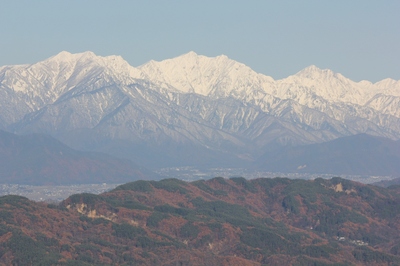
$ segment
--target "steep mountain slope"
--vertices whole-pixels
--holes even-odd
[[[56,101],[66,92],[77,93],[76,87],[80,88],[80,84],[89,82],[98,86],[104,86],[113,80],[117,75],[119,81],[124,80],[131,80],[130,76],[135,69],[120,57],[115,56],[103,57],[99,57],[91,52],[87,52],[78,54],[71,54],[67,52],[62,52],[46,60],[32,65],[6,66],[0,70],[0,81],[1,107],[9,112],[2,112],[0,119],[9,124],[18,121],[27,113],[38,110],[43,107]]]
[[[248,67],[224,56],[209,58],[191,52],[176,58],[158,62],[152,61],[137,68],[132,67],[119,56],[99,57],[90,52],[78,54],[63,52],[51,58],[33,65],[0,67],[0,127],[16,133],[47,133],[75,148],[96,151],[104,151],[118,156],[132,159],[149,167],[189,165],[246,165],[273,147],[302,145],[325,142],[341,137],[364,133],[396,140],[400,138],[400,102],[399,83],[389,79],[373,84],[367,81],[355,82],[329,70],[321,70],[313,65],[286,79],[278,80],[255,72]]]
[[[109,183],[121,183],[141,179],[152,179],[158,177],[153,173],[140,167],[129,161],[115,158],[105,154],[82,152],[71,149],[55,139],[49,136],[41,135],[34,135],[20,136],[2,131],[0,131],[0,183],[41,185],[46,184],[58,185],[63,184],[77,184],[100,183],[104,182]]]
[[[176,164],[188,155],[186,154],[179,155],[168,154],[168,146],[186,150],[193,149],[200,154],[206,155],[215,152],[214,159],[220,153],[228,152],[230,147],[239,148],[244,146],[243,142],[237,137],[212,126],[209,122],[177,105],[166,101],[163,94],[156,90],[149,89],[151,85],[138,82],[127,86],[121,86],[117,84],[99,88],[92,92],[86,92],[69,96],[65,96],[66,100],[61,100],[38,111],[28,115],[18,123],[14,124],[12,128],[18,132],[45,132],[54,136],[75,148],[91,149],[107,151],[103,143],[111,143],[111,149],[116,150],[122,147],[118,144],[122,139],[123,145],[131,148],[128,157],[139,161],[143,154],[150,150],[155,149],[154,153],[150,154],[147,163],[159,164],[170,159]],[[161,155],[159,160],[153,161],[152,157],[156,158]]]
[[[395,82],[386,81],[375,85],[366,81],[356,83],[337,73],[311,66],[288,78],[275,81],[269,77],[256,73],[246,66],[222,56],[214,58],[208,58],[191,52],[176,58],[157,62],[152,61],[140,67],[143,77],[152,80],[168,83],[186,93],[191,92],[218,99],[229,97],[260,107],[262,111],[286,121],[287,107],[289,102],[290,122],[302,127],[306,127],[318,132],[324,129],[321,125],[327,123],[331,125],[330,118],[346,127],[350,133],[346,133],[340,136],[350,135],[356,133],[366,133],[398,139],[398,134],[399,128],[398,101],[400,94],[396,89],[387,89],[397,86]],[[385,96],[387,101],[393,101],[390,106],[384,107],[381,100],[371,100],[378,95]],[[338,137],[337,135],[331,138],[324,136],[318,141],[326,141]],[[305,108],[309,111],[304,115]]]
[[[276,81],[272,78],[255,72],[248,67],[224,56],[220,56],[213,58],[202,56],[192,52],[175,58],[159,62],[153,61],[138,67],[142,71],[138,77],[169,84],[181,91],[187,93],[195,93],[216,98],[223,98],[228,96],[250,102],[259,101],[267,103],[275,98],[282,99],[291,99],[303,105],[310,107],[310,100],[317,98],[322,99],[330,103],[349,103],[363,106],[375,96],[380,95],[391,96],[395,98],[400,96],[400,86],[398,81],[387,79],[373,84],[367,81],[354,82],[340,74],[327,69],[323,70],[315,66],[310,66],[287,78]],[[394,113],[387,113],[393,115]]]
[[[395,265],[400,264],[399,247],[399,229],[400,201],[398,188],[386,189],[357,183],[338,178],[329,180],[317,179],[312,181],[281,179],[257,179],[249,181],[242,178],[225,179],[216,178],[211,180],[187,183],[174,179],[158,181],[138,181],[120,186],[110,192],[99,195],[87,194],[72,195],[59,206],[31,202],[24,198],[15,196],[0,197],[0,263],[7,265],[191,265]]]
[[[213,58],[198,55],[193,52],[178,57],[160,62],[151,61],[148,63],[139,67],[143,74],[139,77],[151,80],[169,84],[181,91],[187,93],[194,93],[215,98],[224,98],[228,96],[245,97],[253,98],[259,94],[265,95],[264,88],[274,81],[272,78],[256,73],[248,67],[242,64],[230,59],[224,55]]]

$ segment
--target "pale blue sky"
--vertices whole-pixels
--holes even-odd
[[[121,55],[133,66],[138,66],[152,59],[159,60],[171,58],[191,51],[208,56],[216,56],[222,54],[247,65],[256,71],[279,79],[295,73],[308,66],[313,64],[321,68],[328,68],[356,81],[364,79],[375,82],[388,77],[400,80],[400,1],[337,0],[333,1],[293,1],[233,1],[204,0],[200,1],[150,1],[58,0],[0,0],[0,65],[12,64],[33,63],[47,58],[64,50],[75,53],[90,50],[99,55]]]

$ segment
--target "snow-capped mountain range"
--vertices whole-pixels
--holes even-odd
[[[284,79],[278,80],[255,72],[250,68],[223,55],[213,58],[190,52],[179,57],[158,62],[152,61],[138,67],[132,67],[120,56],[101,57],[89,52],[74,54],[63,52],[37,64],[0,67],[0,128],[17,133],[28,133],[33,132],[50,134],[75,148],[104,151],[117,155],[130,158],[153,167],[157,164],[170,165],[203,163],[228,163],[254,160],[270,149],[285,145],[299,145],[325,142],[341,137],[364,133],[396,140],[400,139],[400,81],[386,79],[376,83],[367,81],[355,82],[337,73],[312,66]]]

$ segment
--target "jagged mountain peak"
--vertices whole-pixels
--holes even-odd
[[[73,54],[67,51],[62,51],[57,54],[51,57],[50,58],[50,59],[59,60],[66,60],[66,59],[71,57],[72,55]]]
[[[220,55],[215,57],[211,57],[200,55],[193,51],[187,53],[173,58],[160,61],[150,61],[154,64],[174,65],[177,67],[182,66],[184,69],[188,66],[199,66],[201,67],[205,65],[223,66],[224,65],[242,64],[233,60],[229,58],[225,55]]]
[[[378,89],[378,90],[381,94],[388,95],[396,97],[400,97],[400,80],[396,80],[389,78],[382,80],[374,84]]]
[[[264,150],[284,145],[296,145],[327,141],[339,137],[359,133],[365,133],[397,139],[400,135],[399,97],[388,97],[389,93],[375,97],[378,87],[374,84],[354,82],[332,71],[311,66],[288,78],[275,81],[224,55],[209,57],[192,52],[167,60],[150,62],[137,68],[132,67],[120,56],[99,56],[91,52],[74,54],[64,51],[53,57],[33,65],[25,66],[12,66],[0,71],[0,127],[19,133],[39,132],[52,135],[77,148],[82,146],[86,149],[115,151],[121,156],[138,161],[148,166],[196,165],[201,160],[216,165],[223,161],[229,164],[256,159]],[[388,86],[394,81],[386,80]]]
[[[145,73],[147,78],[161,82],[170,84],[182,92],[192,92],[203,95],[222,95],[227,96],[233,91],[240,93],[245,93],[241,90],[247,90],[254,87],[263,88],[262,84],[265,80],[272,82],[272,78],[262,75],[257,73],[247,66],[229,58],[225,55],[221,55],[216,57],[210,57],[199,55],[194,52],[190,52],[174,58],[161,61],[152,61],[139,67],[139,69]],[[237,92],[238,88],[243,92]],[[258,79],[264,80],[262,82]]]
[[[329,86],[327,87],[333,86],[335,91],[336,89],[341,90],[348,88],[353,88],[350,90],[359,90],[354,88],[358,87],[355,82],[344,76],[340,73],[335,72],[329,69],[322,69],[314,65],[311,65],[298,72],[294,75],[288,77],[288,79],[296,80],[298,82],[311,86],[319,87],[324,86],[322,87]],[[367,81],[363,81],[361,84],[365,85]]]
[[[119,55],[101,56],[95,54],[94,52],[88,51],[80,53],[72,53],[65,51],[63,51],[58,54],[34,65],[33,68],[39,68],[37,69],[45,68],[54,76],[64,75],[69,76],[73,75],[76,77],[83,77],[89,73],[105,73],[106,75],[115,77],[114,80],[129,81],[138,76],[140,71],[133,67]]]
[[[189,57],[187,58],[194,57],[198,57],[199,56],[196,52],[192,51],[188,51],[190,52],[184,54],[178,57]]]
[[[375,83],[377,85],[379,84],[384,85],[382,84],[387,85],[391,85],[395,83],[400,82],[400,81],[395,80],[391,78],[388,78],[384,79]]]
[[[47,61],[66,62],[70,62],[77,61],[85,59],[92,59],[96,57],[97,57],[97,55],[90,51],[88,51],[80,53],[71,53],[67,51],[62,51],[56,55],[44,60],[44,62]]]
[[[339,78],[344,78],[341,74],[333,72],[332,70],[328,69],[321,69],[314,65],[311,65],[307,67],[295,74],[295,76],[303,78],[317,79],[318,78],[330,78],[334,77]]]
[[[96,55],[94,52],[88,51],[80,53],[71,53],[67,51],[62,51],[56,55],[38,63],[56,62],[63,63],[79,63],[77,62],[85,63],[89,62],[96,63],[103,66],[110,66],[123,65],[126,67],[131,67],[128,62],[118,55],[102,56]]]
[[[187,53],[176,57],[169,60],[177,60],[181,59],[190,60],[197,60],[216,61],[223,61],[227,62],[227,61],[236,63],[241,64],[231,59],[227,56],[223,54],[213,57],[197,54],[196,52],[192,51],[191,51]]]
[[[330,102],[337,102],[357,104],[364,105],[371,97],[372,91],[364,89],[372,85],[365,82],[357,83],[345,77],[341,74],[328,69],[322,69],[312,64],[311,66],[307,67],[295,74],[279,81],[280,90],[278,92],[280,98],[291,98],[304,104],[311,99],[316,97],[320,97]]]
[[[323,70],[315,65],[311,65],[307,67],[306,67],[302,70],[299,72],[310,72],[321,71]]]
[[[284,79],[285,83],[301,84],[311,89],[318,95],[330,101],[343,102],[347,102],[364,105],[377,94],[383,94],[393,96],[400,96],[400,82],[389,78],[385,79],[374,84],[369,81],[365,80],[357,82],[351,80],[339,73],[337,73],[329,69],[321,69],[313,65],[305,68],[294,75]]]
[[[31,65],[26,65],[8,66],[1,71],[0,76],[3,75],[3,80],[0,80],[1,85],[17,93],[26,95],[30,95],[25,102],[30,110],[36,110],[44,104],[52,103],[63,94],[79,84],[83,84],[89,80],[94,79],[105,84],[108,82],[131,83],[133,79],[139,71],[133,67],[120,56],[111,56],[101,57],[90,51],[79,53],[71,53],[67,51],[62,51],[56,55]],[[37,98],[29,98],[33,96]]]

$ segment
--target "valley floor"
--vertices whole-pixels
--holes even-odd
[[[177,178],[186,181],[193,181],[201,179],[208,179],[216,177],[223,177],[227,178],[236,177],[243,177],[249,180],[257,178],[265,178],[284,177],[292,179],[301,179],[312,180],[318,178],[328,179],[334,177],[341,177],[341,178],[366,184],[369,184],[381,181],[394,179],[394,176],[378,176],[356,175],[330,174],[321,174],[299,173],[293,173],[271,172],[250,170],[242,168],[220,168],[200,169],[188,166],[186,167],[177,167],[163,168],[156,171],[158,174],[166,178]]]
[[[101,184],[87,184],[56,186],[47,185],[45,186],[20,185],[16,184],[0,184],[0,196],[9,195],[16,195],[23,196],[31,200],[35,201],[58,202],[63,200],[74,194],[82,193],[86,193],[99,194],[110,190],[114,188],[120,184],[108,184],[105,183]]]
[[[176,167],[172,168],[166,168],[160,169],[156,172],[164,178],[175,178],[189,182],[199,180],[206,180],[215,177],[224,177],[228,178],[235,177],[243,177],[249,180],[264,177],[268,178],[281,177],[286,177],[292,179],[301,179],[312,180],[320,177],[325,179],[329,179],[333,177],[340,177],[349,180],[367,184],[393,179],[395,177],[387,176],[369,176],[347,175],[317,174],[289,173],[261,172],[248,170],[241,168],[215,168],[202,170],[192,167]],[[100,183],[102,184],[80,184],[57,186],[48,185],[42,186],[38,186],[15,184],[0,184],[0,196],[9,195],[17,195],[26,197],[31,200],[37,201],[54,202],[59,202],[74,194],[85,193],[99,194],[113,189],[121,184]]]

